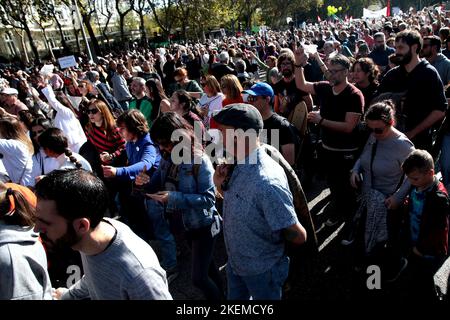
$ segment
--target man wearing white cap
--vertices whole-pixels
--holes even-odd
[[[1,92],[3,104],[4,104],[6,112],[13,115],[18,116],[19,112],[23,110],[28,110],[27,106],[18,99],[18,92],[16,89],[12,88],[4,88]]]

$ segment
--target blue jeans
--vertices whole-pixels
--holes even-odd
[[[288,275],[289,267],[289,259],[287,256],[283,256],[278,262],[267,271],[261,274],[250,276],[242,276],[236,275],[233,271],[230,263],[227,264],[228,300],[249,300],[250,298],[253,300],[281,300],[282,296],[282,287]]]
[[[170,231],[169,226],[164,216],[164,206],[157,202],[151,199],[146,200],[147,209],[147,213],[152,225],[152,227],[155,239],[159,241],[160,245],[161,253],[161,265],[166,271],[177,266],[176,247],[176,243],[174,237]]]
[[[440,163],[441,171],[443,178],[443,182],[445,187],[450,187],[450,133],[446,133],[443,138],[442,142],[440,158]]]

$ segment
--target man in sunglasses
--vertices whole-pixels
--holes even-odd
[[[261,135],[261,141],[276,147],[291,166],[295,163],[295,142],[298,138],[295,134],[295,127],[285,118],[273,112],[271,104],[274,94],[272,87],[268,84],[263,82],[258,82],[249,89],[243,92],[249,95],[247,99],[248,103],[254,106],[260,113],[262,117],[265,129]]]
[[[320,126],[322,141],[322,159],[327,162],[322,164],[326,171],[331,194],[335,204],[335,208],[325,225],[332,226],[343,220],[350,219],[356,201],[354,192],[349,182],[349,173],[355,161],[358,150],[358,135],[355,129],[363,113],[364,97],[361,91],[348,82],[348,77],[350,62],[348,58],[340,54],[332,55],[329,60],[328,81],[314,82],[307,82],[304,76],[303,67],[307,62],[308,57],[302,48],[295,50],[295,80],[298,88],[317,97],[321,110],[308,113],[308,121]]]

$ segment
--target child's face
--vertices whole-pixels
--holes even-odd
[[[433,182],[434,176],[434,171],[435,170],[431,169],[427,172],[423,172],[418,170],[415,170],[407,174],[407,179],[408,178],[412,186],[419,188],[424,188],[428,186]]]

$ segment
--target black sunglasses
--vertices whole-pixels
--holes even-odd
[[[89,109],[85,112],[88,114],[90,114],[94,115],[98,113],[100,111],[97,109]]]
[[[368,128],[370,131],[375,133],[376,134],[382,134],[384,132],[385,128],[372,128],[368,127]]]

